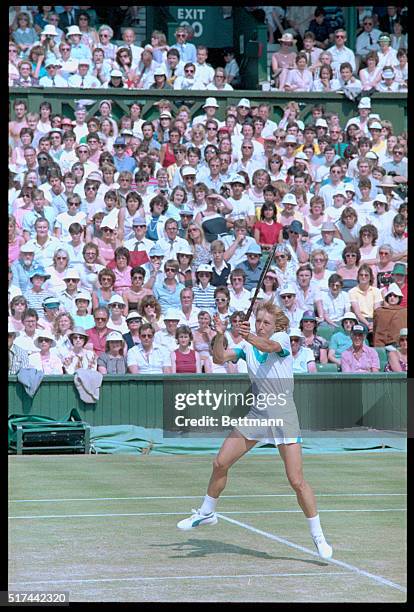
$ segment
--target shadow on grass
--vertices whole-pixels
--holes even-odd
[[[173,551],[181,552],[183,554],[170,556],[171,559],[196,558],[205,557],[212,554],[232,554],[249,556],[261,559],[270,560],[298,561],[303,563],[325,567],[329,565],[323,561],[283,556],[273,556],[268,553],[228,543],[215,540],[205,540],[192,538],[183,542],[179,542],[167,544],[151,544],[150,547],[165,548],[169,548]]]

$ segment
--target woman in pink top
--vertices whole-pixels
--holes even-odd
[[[10,265],[19,258],[20,252],[20,248],[24,242],[24,238],[18,234],[15,218],[9,214],[8,223],[8,261]]]
[[[307,58],[305,53],[299,52],[296,56],[296,68],[290,71],[285,83],[284,90],[287,91],[311,91],[313,87],[313,76],[311,71],[307,67]]]
[[[120,246],[115,251],[115,260],[116,264],[113,270],[116,279],[115,281],[114,288],[115,292],[120,294],[131,287],[131,277],[130,273],[132,268],[129,264],[130,259],[130,255],[129,251],[126,247]]]
[[[176,331],[176,339],[178,343],[178,348],[171,353],[172,373],[187,373],[185,374],[194,373],[201,373],[201,365],[199,353],[189,347],[194,337],[193,336],[191,330],[187,325],[180,325]]]
[[[296,42],[291,33],[284,33],[282,37],[278,40],[281,42],[280,49],[272,55],[271,64],[272,70],[272,74],[275,79],[275,83],[277,87],[277,79],[279,76],[279,88],[281,89],[285,81],[290,70],[294,69],[295,65],[295,51],[293,47]]]

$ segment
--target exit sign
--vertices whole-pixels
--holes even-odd
[[[168,9],[171,15],[174,16],[179,25],[190,25],[194,30],[194,37],[191,42],[196,45],[201,44],[214,48],[218,48],[233,45],[233,24],[232,19],[223,19],[223,14],[222,7],[218,6],[197,6],[193,7],[189,6],[169,6]]]

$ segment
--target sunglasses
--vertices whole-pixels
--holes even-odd
[[[285,299],[289,299],[295,296],[294,295],[294,294],[285,294],[281,296],[282,301],[283,300]]]
[[[106,321],[108,320],[107,317],[95,317],[94,320],[97,321]]]
[[[153,338],[153,334],[141,334],[141,336],[140,334],[141,338],[145,339],[149,339]]]
[[[215,298],[215,301],[218,302],[225,302],[229,300],[226,298]]]
[[[71,337],[73,340],[80,339],[85,339],[85,336],[80,335],[76,335],[72,334]]]
[[[122,309],[124,308],[124,305],[122,304],[115,303],[113,304],[109,304],[110,309],[111,308],[115,308]]]
[[[165,270],[167,272],[173,272],[175,273],[177,271],[176,268],[170,267],[166,267]]]
[[[211,273],[209,272],[200,272],[197,274],[201,277],[210,276]]]
[[[353,253],[349,253],[345,254],[345,257],[355,257],[356,259],[357,255],[358,254]]]

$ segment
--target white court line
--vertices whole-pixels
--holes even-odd
[[[113,501],[136,500],[160,500],[164,499],[168,500],[181,499],[200,499],[203,495],[195,496],[143,496],[121,497],[80,498],[29,499],[11,499],[8,503],[26,503],[37,502],[41,503],[48,502],[97,501]],[[371,497],[394,496],[406,496],[408,493],[327,493],[325,494],[318,494],[317,497]],[[224,495],[220,496],[221,499],[226,498],[248,498],[277,497],[292,497],[296,498],[296,494],[251,494],[229,495]]]
[[[254,527],[230,518],[224,515],[217,513],[217,516],[226,521],[270,539],[286,545],[293,548],[320,558],[318,553],[306,547],[297,544],[268,532],[263,531]],[[402,592],[406,593],[406,588],[381,576],[373,574],[350,564],[332,558],[327,561],[339,566],[366,577],[385,586],[396,589]]]
[[[18,516],[9,516],[8,519],[39,519],[72,518],[103,517],[116,517],[139,516],[143,517],[154,516],[180,516],[189,514],[188,509],[187,511],[175,512],[158,512],[136,513],[110,513],[88,514],[75,514],[53,515],[32,515],[28,516],[24,515]],[[376,508],[372,509],[319,509],[322,514],[326,512],[371,512],[404,512],[408,510],[405,508],[399,508],[381,509]],[[223,515],[234,514],[263,514],[286,513],[302,513],[302,509],[294,509],[292,510],[270,510],[248,511],[238,510],[240,511],[230,511],[223,513]]]
[[[216,580],[221,579],[263,578],[270,577],[311,577],[325,575],[348,575],[352,572],[336,572],[318,572],[296,573],[251,574],[229,575],[213,575],[169,576],[145,577],[141,576],[124,578],[113,578],[81,579],[54,580],[34,581],[24,581],[9,582],[9,586],[16,585],[67,584],[88,583],[111,582],[152,581],[177,580],[207,580],[212,579]]]

